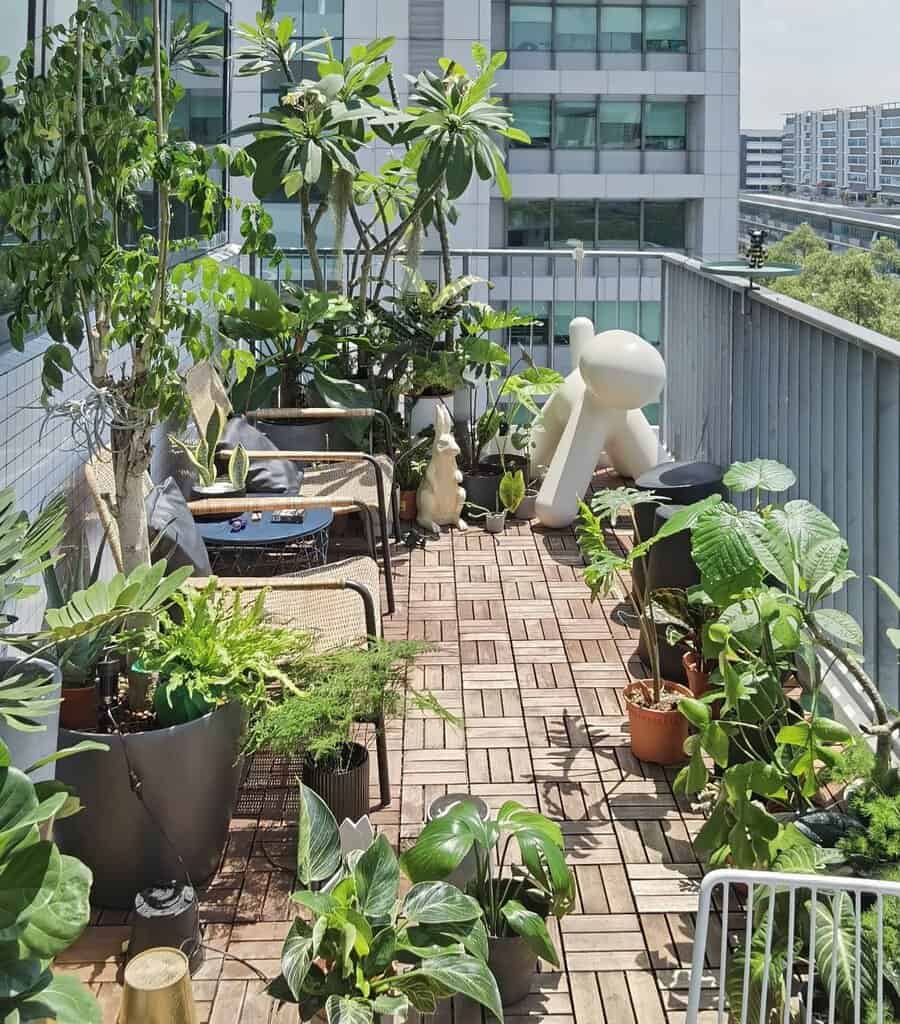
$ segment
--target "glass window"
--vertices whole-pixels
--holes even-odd
[[[524,131],[531,137],[531,147],[546,148],[550,146],[550,128],[551,122],[549,97],[528,99],[520,98],[510,99],[508,106],[513,114],[514,126]],[[527,144],[511,142],[511,147],[524,146],[528,149]]]
[[[550,201],[514,201],[507,204],[507,247],[548,248],[550,241]]]
[[[4,79],[7,85],[11,84],[14,72],[21,53],[28,41],[29,12],[27,2],[23,5],[20,1],[12,6],[18,9],[4,11],[4,29],[0,43],[0,58],[8,58],[10,66],[4,74]]]
[[[514,51],[547,51],[551,49],[552,33],[552,9],[549,5],[545,6],[513,4],[510,7],[510,49]]]
[[[595,230],[594,219],[594,201],[558,201],[554,203],[553,214],[553,242],[555,248],[562,248],[572,241],[579,240],[583,243],[585,248],[592,248]]]
[[[661,319],[662,315],[661,302],[657,300],[643,300],[640,305],[640,334],[646,340],[658,346],[661,339]]]
[[[649,52],[687,52],[687,7],[647,7],[646,12],[646,47]]]
[[[685,202],[645,202],[644,207],[644,243],[646,248],[685,249]]]
[[[622,101],[602,100],[599,105],[599,118],[598,131],[600,149],[639,149],[641,142],[641,101]]]
[[[556,10],[556,18],[554,42],[554,48],[559,51],[595,51],[597,36],[597,9],[593,7],[558,6]]]
[[[632,202],[599,202],[597,237],[599,248],[638,248],[640,237],[640,201]]]
[[[591,149],[595,147],[596,129],[596,103],[592,100],[557,101],[555,115],[555,134],[554,143],[556,147],[570,149]]]
[[[646,105],[645,118],[645,148],[649,150],[686,150],[686,125],[687,117],[685,102],[670,102],[648,101]]]
[[[303,38],[308,39],[314,39],[326,36],[335,37],[340,37],[344,35],[343,25],[344,17],[343,0],[303,0]]]
[[[642,52],[642,12],[640,7],[623,7],[603,7],[601,11],[600,34],[600,49],[604,52]]]

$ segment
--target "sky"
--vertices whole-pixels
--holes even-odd
[[[900,2],[896,0],[742,0],[742,128],[774,128],[783,126],[783,114],[788,111],[900,101]]]

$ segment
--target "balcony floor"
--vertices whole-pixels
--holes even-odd
[[[431,640],[433,648],[414,669],[415,685],[434,691],[446,706],[464,715],[464,729],[412,714],[389,729],[394,802],[372,815],[379,828],[401,846],[418,835],[429,803],[444,792],[465,790],[483,797],[493,808],[512,798],[561,821],[578,885],[577,907],[555,934],[564,969],[542,966],[528,999],[507,1011],[507,1020],[549,1024],[678,1024],[684,1020],[700,868],[690,842],[702,822],[671,793],[675,770],[641,765],[630,755],[621,692],[632,671],[639,672],[635,636],[610,617],[616,601],[591,604],[581,576],[582,560],[573,534],[514,523],[498,538],[477,529],[448,535],[396,560],[398,611],[384,622],[387,637]],[[298,1020],[293,1007],[277,1007],[262,991],[260,976],[277,974],[281,943],[293,914],[288,898],[293,882],[295,792],[259,779],[254,769],[242,795],[220,872],[202,898],[206,961],[193,982],[200,1020],[223,1024],[271,1024]],[[113,1022],[118,1008],[122,945],[130,933],[124,914],[103,912],[58,965],[74,971],[98,993],[107,1021]],[[462,1024],[481,1020],[473,1004],[458,1003],[433,1019]],[[377,777],[373,758],[372,801],[377,804]]]

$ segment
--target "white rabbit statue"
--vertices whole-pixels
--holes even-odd
[[[436,534],[441,532],[441,526],[450,525],[464,531],[466,525],[460,518],[466,498],[465,490],[461,487],[462,473],[458,470],[456,462],[460,449],[453,435],[451,414],[443,404],[438,404],[435,409],[434,420],[434,439],[430,461],[417,492],[418,524],[424,529]]]

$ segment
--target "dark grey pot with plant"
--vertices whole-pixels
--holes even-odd
[[[86,740],[101,740],[109,744],[109,752],[90,751],[57,763],[57,779],[77,791],[83,811],[56,823],[55,836],[60,849],[84,862],[93,872],[92,902],[97,906],[131,910],[137,891],[175,878],[200,886],[216,872],[226,842],[242,769],[239,753],[244,717],[242,706],[235,702],[217,709],[193,721],[163,729],[128,734],[106,735],[60,729],[59,748],[64,750]]]
[[[335,757],[316,759],[309,754],[304,761],[302,775],[303,783],[321,797],[339,823],[347,818],[355,822],[368,813],[370,765],[369,752],[361,743],[347,743]]]
[[[504,803],[493,821],[484,822],[474,802],[464,800],[425,826],[416,844],[401,856],[401,868],[415,884],[448,879],[472,852],[476,862],[475,876],[465,891],[480,904],[488,934],[489,966],[496,979],[504,1007],[523,1000],[529,992],[538,957],[558,967],[560,960],[545,923],[550,916],[561,918],[572,910],[575,900],[575,877],[566,862],[563,838],[559,825],[515,802]],[[503,875],[510,842],[515,837],[522,859],[522,868],[513,878]]]

